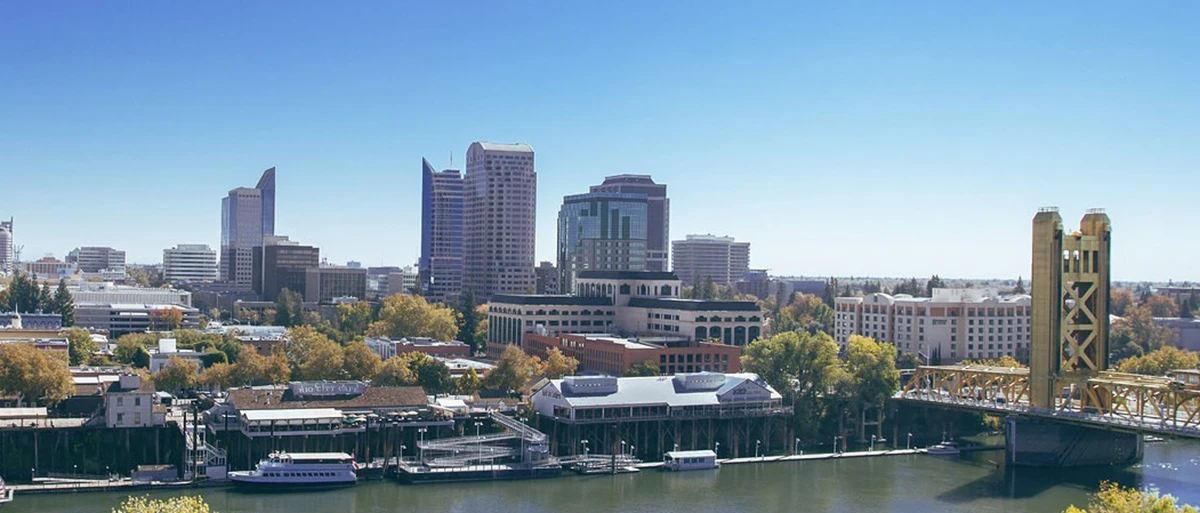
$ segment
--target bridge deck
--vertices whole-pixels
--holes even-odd
[[[901,401],[1000,414],[1017,414],[1128,432],[1148,432],[1188,438],[1200,438],[1200,390],[1165,377],[1153,377],[1104,371],[1086,379],[1086,385],[1064,387],[1053,408],[1039,408],[1031,405],[1029,399],[1029,369],[979,366],[928,366],[918,368],[911,379],[893,399]]]

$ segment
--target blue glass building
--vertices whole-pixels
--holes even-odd
[[[565,197],[558,219],[557,262],[560,277],[559,292],[568,294],[573,292],[575,279],[579,272],[589,270],[643,271],[647,268],[649,208],[647,194],[593,192]]]
[[[427,160],[422,159],[422,210],[421,253],[419,263],[419,278],[421,291],[431,301],[450,302],[462,291],[463,261],[463,230],[464,214],[463,177],[459,170],[436,171]]]

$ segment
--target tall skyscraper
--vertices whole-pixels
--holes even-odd
[[[502,144],[475,142],[468,149],[464,188],[464,278],[463,289],[472,291],[480,302],[495,294],[520,294],[535,290],[535,279],[536,177],[533,148],[526,144]]]
[[[0,275],[9,274],[15,269],[13,220],[10,216],[10,221],[0,221]]]
[[[559,276],[559,290],[565,293],[572,293],[578,272],[591,270],[644,271],[647,263],[648,201],[646,194],[634,194],[602,192],[566,196],[558,216],[557,265]]]
[[[274,234],[275,216],[275,168],[270,168],[263,173],[256,187],[252,188],[243,187],[232,189],[222,201],[222,228],[220,280],[248,287],[252,285],[253,267],[253,249],[262,247],[264,238]]]
[[[165,281],[172,282],[211,282],[216,280],[218,276],[217,252],[204,244],[179,244],[175,248],[163,249],[163,273]]]
[[[648,211],[646,271],[668,271],[669,228],[669,200],[667,196],[667,184],[656,184],[649,175],[622,174],[606,177],[603,183],[590,188],[590,192],[605,192],[643,194],[647,197]]]
[[[748,242],[736,242],[733,237],[718,237],[711,235],[687,235],[686,240],[672,241],[672,254],[673,270],[686,285],[692,285],[710,279],[715,283],[729,285],[744,276],[749,269],[749,254],[750,248]]]
[[[460,171],[448,169],[439,172],[426,160],[422,158],[422,213],[421,254],[419,264],[419,278],[423,294],[432,301],[449,302],[463,290],[464,226],[464,203],[463,178]]]

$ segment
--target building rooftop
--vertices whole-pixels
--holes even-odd
[[[474,144],[478,144],[483,149],[487,151],[516,152],[531,153],[535,150],[529,145],[524,143],[509,144],[478,141]]]
[[[610,334],[580,334],[578,335],[590,340],[604,341],[624,346],[629,349],[658,349],[658,346],[643,343],[636,340],[630,339]]]
[[[550,381],[560,391],[564,399],[574,407],[586,407],[628,405],[666,405],[672,407],[713,405],[741,401],[761,401],[781,399],[781,395],[755,374],[749,373],[727,374],[706,372],[671,376],[636,377],[618,378],[606,376],[576,376]]]
[[[759,312],[760,308],[757,303],[750,301],[736,301],[702,300],[675,298],[648,298],[636,297],[629,300],[629,307],[635,307],[669,309],[692,311],[746,311]]]
[[[578,274],[578,279],[611,279],[634,280],[679,280],[678,276],[673,272],[655,271],[619,271],[591,270],[589,271],[583,271]]]
[[[232,405],[240,410],[293,409],[338,408],[370,408],[424,406],[429,402],[424,390],[419,386],[397,387],[373,387],[367,386],[360,395],[301,398],[294,397],[290,389],[276,387],[266,388],[244,388],[230,390],[228,400]]]
[[[498,294],[491,297],[490,302],[495,303],[502,303],[528,305],[555,305],[578,306],[613,306],[612,299],[605,297],[587,297],[567,295],[512,295]]]
[[[256,410],[243,410],[242,415],[250,422],[299,420],[330,419],[335,420],[342,419],[344,415],[341,411],[333,408],[320,408],[290,409],[283,408],[279,409],[265,410],[260,409]]]

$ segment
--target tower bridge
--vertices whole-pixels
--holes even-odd
[[[1033,219],[1032,328],[1030,368],[1016,368],[961,365],[919,367],[893,400],[905,403],[1006,415],[1006,460],[1017,465],[1066,466],[1130,463],[1141,459],[1143,432],[1200,439],[1200,386],[1168,378],[1119,373],[1108,370],[1111,224],[1103,210],[1091,210],[1082,218],[1078,232],[1066,232],[1056,208],[1042,208]]]

